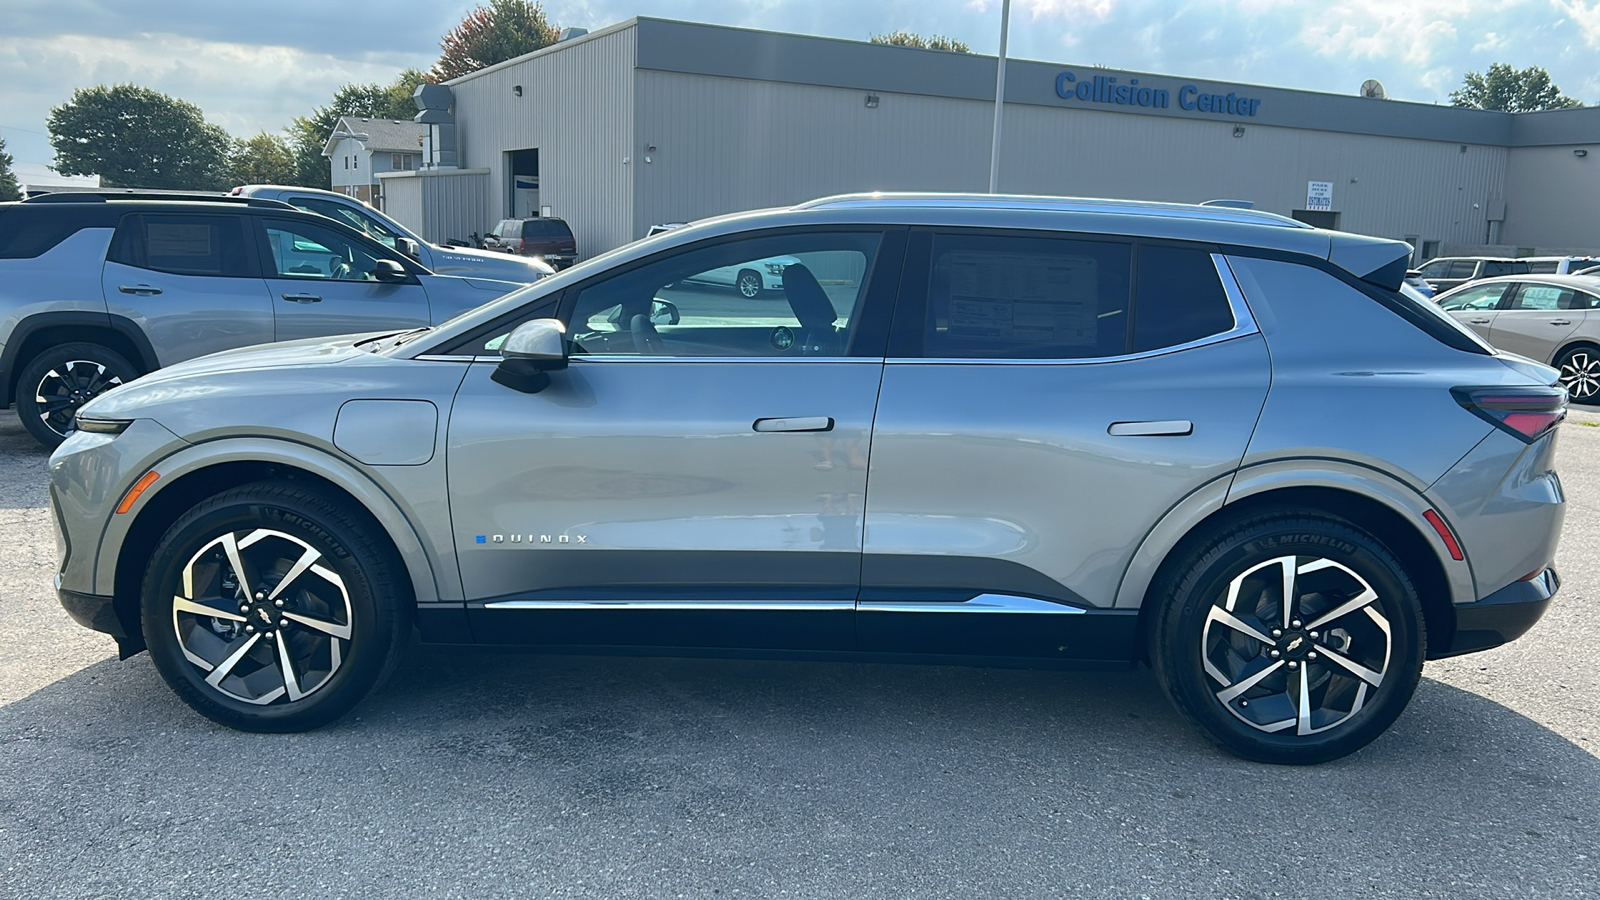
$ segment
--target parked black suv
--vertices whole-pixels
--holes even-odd
[[[568,224],[563,219],[552,217],[502,219],[484,241],[485,247],[509,253],[540,258],[557,270],[565,269],[576,263],[577,255],[575,238]]]

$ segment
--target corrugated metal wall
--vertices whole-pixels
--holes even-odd
[[[473,231],[483,236],[493,225],[489,210],[490,174],[482,169],[471,170],[424,172],[416,179],[422,186],[424,216],[422,234],[430,243],[443,244],[447,238],[466,240]],[[483,222],[492,222],[488,227]]]
[[[486,217],[472,229],[482,233],[509,214],[509,179],[506,151],[536,148],[540,151],[540,202],[572,226],[582,256],[586,257],[633,239],[633,199],[630,178],[633,139],[635,29],[631,26],[586,37],[519,62],[484,72],[453,84],[462,167],[488,168]],[[522,85],[522,97],[513,95],[514,85]]]
[[[1507,151],[1500,147],[1448,143],[1247,125],[1243,137],[1233,137],[1234,124],[1014,104],[1007,105],[1000,185],[1001,191],[1195,202],[1224,197],[1254,201],[1259,208],[1282,213],[1304,207],[1308,180],[1334,182],[1333,206],[1344,230],[1398,238],[1450,241],[1484,241],[1490,198],[1503,192]],[[978,101],[882,93],[876,110],[865,107],[865,91],[640,70],[637,89],[638,145],[656,144],[652,162],[636,169],[635,238],[653,222],[681,221],[747,208],[782,205],[835,193],[865,190],[986,190],[993,105]]]
[[[385,213],[429,241],[434,240],[425,230],[421,179],[409,174],[403,175],[387,175],[381,179]]]
[[[1519,147],[1511,149],[1506,183],[1507,207],[1501,242],[1523,246],[1586,244],[1590,247],[1600,247],[1600,148],[1591,146]],[[1576,149],[1585,149],[1585,157],[1574,156]]]

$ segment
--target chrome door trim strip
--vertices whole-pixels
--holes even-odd
[[[857,604],[858,611],[933,613],[983,613],[994,614],[1017,613],[1042,614],[1085,614],[1087,609],[1034,598],[1000,594],[986,593],[962,602],[938,601],[862,601]]]
[[[857,607],[853,602],[827,601],[733,601],[699,600],[649,600],[627,601],[589,600],[500,600],[482,604],[483,609],[530,610],[593,610],[614,609],[635,611],[642,610],[685,611],[704,610],[708,611],[775,612],[810,611],[851,611]]]

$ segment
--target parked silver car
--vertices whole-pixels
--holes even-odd
[[[200,713],[239,729],[280,732],[320,726],[348,712],[393,666],[414,625],[428,641],[677,653],[1101,666],[1146,660],[1177,709],[1227,748],[1252,759],[1301,764],[1341,757],[1378,737],[1408,704],[1425,660],[1495,647],[1532,627],[1557,589],[1553,560],[1564,506],[1552,455],[1567,396],[1550,368],[1495,352],[1435,307],[1399,292],[1409,248],[1249,211],[1171,205],[985,196],[847,196],[698,223],[591,260],[431,330],[293,343],[211,356],[162,371],[97,398],[80,412],[81,429],[51,457],[51,495],[62,544],[58,596],[77,621],[115,635],[125,655],[148,648],[162,677]],[[783,304],[676,286],[702,272],[785,255]]]
[[[348,227],[275,201],[155,194],[58,193],[0,207],[0,385],[24,425],[41,443],[54,448],[73,428],[75,410],[101,392],[171,363],[226,349],[307,337],[425,326],[437,323],[521,286],[510,282],[440,276]]]
[[[1588,404],[1600,403],[1600,276],[1531,275],[1488,279],[1463,286],[1435,298],[1439,306],[1501,350],[1551,364],[1560,371],[1560,383],[1568,389],[1573,402]]]
[[[1442,257],[1427,261],[1419,269],[1420,274],[1436,292],[1443,292],[1467,283],[1485,278],[1517,274],[1525,274],[1530,271],[1528,261],[1521,259],[1486,257]]]
[[[495,279],[523,284],[530,283],[554,272],[554,268],[542,259],[510,257],[503,253],[462,246],[447,246],[430,243],[392,218],[355,198],[331,191],[295,186],[271,185],[243,185],[232,189],[231,195],[282,201],[302,210],[326,216],[364,233],[375,240],[414,259],[436,274]]]

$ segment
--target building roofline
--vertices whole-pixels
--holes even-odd
[[[452,87],[491,73],[520,64],[534,58],[546,55],[637,26],[640,17],[633,17],[564,41],[559,41],[538,50],[492,65],[442,83]]]

